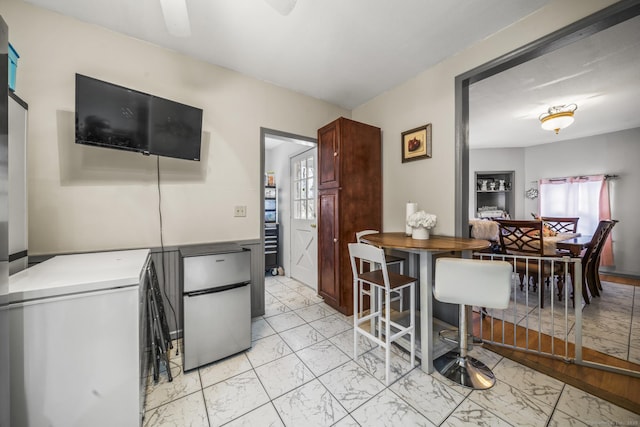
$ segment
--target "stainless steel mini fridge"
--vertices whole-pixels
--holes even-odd
[[[251,344],[250,258],[250,252],[236,245],[204,245],[181,249],[181,276],[183,295],[183,362],[185,371],[191,370],[247,349]]]

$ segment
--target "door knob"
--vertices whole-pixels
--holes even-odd
[[[338,153],[336,152],[334,152],[334,157],[337,157],[338,155]]]
[[[312,228],[316,228],[317,225],[315,224],[311,224],[310,227]]]
[[[337,243],[338,239],[336,238],[333,239],[334,243]]]

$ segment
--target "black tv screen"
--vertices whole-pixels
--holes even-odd
[[[76,143],[95,145],[139,152],[148,152],[148,120],[150,97],[146,94],[77,74],[76,79]]]
[[[158,97],[152,96],[149,123],[149,153],[157,155],[175,157],[190,160],[200,160],[202,110]]]
[[[76,73],[76,143],[105,147],[190,160],[200,160],[202,117],[203,110],[82,75]]]

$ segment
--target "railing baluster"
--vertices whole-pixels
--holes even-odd
[[[578,364],[633,376],[640,377],[640,372],[599,363],[582,360],[582,309],[583,305],[582,294],[582,284],[584,279],[582,275],[582,262],[580,258],[560,257],[535,257],[500,254],[501,255],[490,255],[478,253],[479,259],[510,261],[513,266],[513,278],[512,282],[513,296],[513,344],[506,344],[506,318],[509,314],[507,309],[501,311],[501,324],[502,330],[500,342],[496,342],[494,320],[494,309],[487,313],[490,318],[490,339],[483,341],[496,345],[511,348],[530,353],[542,355]],[[538,305],[535,310],[538,314],[538,349],[529,349],[529,316],[534,310],[529,307],[529,263],[535,260],[538,264],[538,287],[545,286],[542,272],[543,262],[550,262],[550,301],[548,313],[551,317],[550,346],[550,352],[542,351],[542,328],[543,314],[541,306],[542,300],[541,295],[543,290],[539,290],[537,299]],[[563,268],[557,279],[563,281],[564,309],[564,331],[561,335],[564,340],[564,355],[556,354],[555,337],[555,306],[554,297],[555,273],[558,262]],[[525,304],[524,323],[524,347],[518,343],[517,337],[518,321],[518,287],[519,277],[516,266],[517,261],[524,262],[527,281],[522,283],[523,287]],[[573,269],[574,274],[572,283],[575,319],[574,329],[575,345],[575,353],[573,358],[569,351],[569,306],[570,300],[569,287],[570,273]],[[480,324],[481,337],[484,337],[482,321],[482,308],[480,308]]]

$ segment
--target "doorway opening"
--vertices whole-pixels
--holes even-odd
[[[475,180],[471,179],[469,145],[470,125],[470,86],[477,87],[489,78],[552,53],[595,34],[640,15],[640,4],[636,1],[624,0],[615,4],[555,32],[456,77],[455,82],[456,145],[455,166],[456,170],[455,195],[455,216],[456,236],[468,236],[470,211],[476,207],[470,205],[470,194],[477,191]],[[527,216],[529,211],[533,211],[532,202],[526,200],[515,205],[516,218]],[[526,177],[522,174],[515,177],[514,191],[524,195]],[[479,162],[473,162],[477,167]],[[474,114],[478,114],[477,108]]]
[[[295,279],[316,290],[317,286],[317,268],[312,270],[317,263],[317,242],[301,229],[315,231],[315,153],[317,149],[316,139],[270,129],[261,130],[262,158],[261,164],[263,181],[261,224],[264,255],[265,276],[281,275]]]

